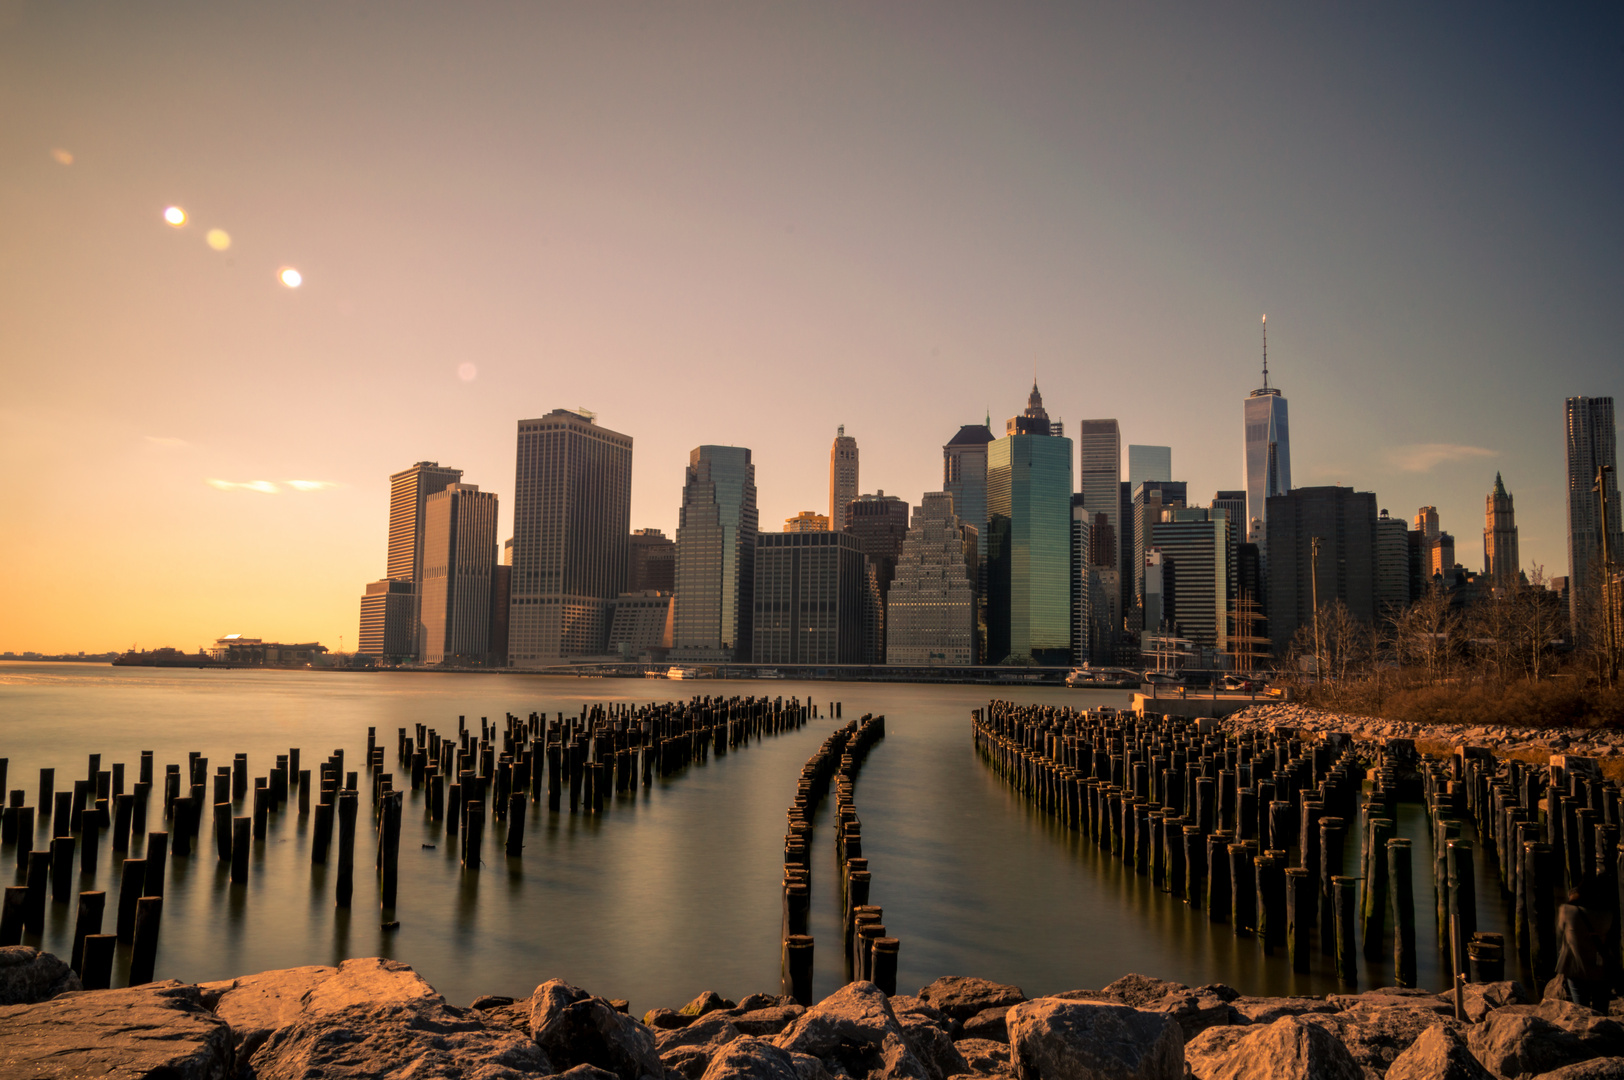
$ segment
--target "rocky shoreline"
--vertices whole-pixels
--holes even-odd
[[[0,1078],[102,1076],[172,1080],[334,1080],[409,1077],[496,1080],[559,1076],[577,1080],[1125,1080],[1296,1078],[1319,1080],[1605,1080],[1624,1077],[1624,1024],[1556,999],[1532,1006],[1515,982],[1468,985],[1464,1022],[1455,1018],[1454,999],[1418,990],[1390,989],[1327,997],[1249,998],[1222,984],[1194,988],[1134,974],[1098,990],[1076,990],[1029,1001],[1017,987],[964,977],[939,978],[913,995],[887,996],[871,982],[854,982],[808,1008],[779,995],[754,994],[736,1003],[707,992],[678,1010],[652,1009],[639,1022],[616,1003],[557,980],[542,982],[528,998],[485,996],[462,1008],[451,1005],[409,966],[381,958],[352,959],[336,967],[298,967],[198,985],[169,981],[122,989],[82,991],[74,974],[55,956],[19,946],[0,948]]]
[[[1345,732],[1357,742],[1373,742],[1386,737],[1445,743],[1453,747],[1470,746],[1489,748],[1497,752],[1538,751],[1602,758],[1624,756],[1624,732],[1590,728],[1520,728],[1501,725],[1471,726],[1418,724],[1329,711],[1312,706],[1288,703],[1251,705],[1220,720],[1222,729],[1239,734],[1254,731],[1268,731],[1280,725],[1314,733]]]

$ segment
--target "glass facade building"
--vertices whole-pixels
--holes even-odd
[[[1059,435],[1011,434],[988,445],[988,661],[1066,665],[1071,657],[1072,440]]]
[[[754,469],[749,448],[709,445],[696,448],[690,454],[676,540],[676,579],[673,621],[673,659],[718,661],[749,660],[754,562],[758,520]]]

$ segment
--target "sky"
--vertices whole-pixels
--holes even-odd
[[[1623,393],[1624,17],[1615,6],[1493,4],[497,4],[0,3],[0,441],[14,496],[0,504],[0,651],[197,647],[227,632],[353,649],[363,585],[384,575],[389,474],[425,459],[452,466],[501,500],[502,537],[510,534],[517,420],[582,406],[635,440],[631,523],[674,533],[688,451],[705,442],[751,447],[765,528],[805,508],[827,513],[829,445],[840,423],[860,444],[862,488],[910,500],[941,486],[941,446],[962,425],[1019,413],[1035,375],[1052,418],[1118,417],[1126,443],[1167,444],[1194,501],[1242,484],[1242,399],[1260,383],[1260,316],[1268,314],[1271,379],[1290,399],[1294,482],[1370,489],[1396,517],[1434,503],[1464,565],[1480,566],[1484,500],[1499,470],[1516,499],[1523,562],[1565,574],[1563,397]]]

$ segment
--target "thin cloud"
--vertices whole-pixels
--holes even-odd
[[[185,440],[175,437],[169,437],[148,435],[143,438],[148,444],[161,447],[174,449],[189,448],[192,444]]]
[[[1441,443],[1427,443],[1401,446],[1390,449],[1387,455],[1390,465],[1404,472],[1427,472],[1443,464],[1455,464],[1495,456],[1495,451],[1485,448],[1465,445]]]
[[[206,481],[208,485],[222,491],[245,490],[268,494],[280,494],[280,488],[272,482],[264,480],[245,481],[241,482],[218,479],[210,479]]]
[[[330,489],[339,486],[336,482],[313,480],[286,480],[286,484],[296,490],[302,492],[310,492]]]

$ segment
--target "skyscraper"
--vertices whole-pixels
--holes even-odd
[[[1497,472],[1495,485],[1486,498],[1486,511],[1484,537],[1485,574],[1494,588],[1507,589],[1518,585],[1519,567],[1518,536],[1512,495],[1505,488],[1501,474]]]
[[[359,637],[356,652],[385,662],[397,663],[410,660],[415,656],[417,598],[416,587],[410,580],[385,578],[368,584],[361,600]]]
[[[1250,532],[1246,509],[1246,492],[1242,490],[1219,490],[1215,495],[1210,505],[1211,509],[1221,509],[1226,512],[1236,543],[1246,543]]]
[[[1136,489],[1142,484],[1148,481],[1168,481],[1172,479],[1171,462],[1171,448],[1163,446],[1130,445],[1128,449],[1129,471],[1128,481],[1131,489]]]
[[[390,477],[391,493],[386,577],[410,582],[414,585],[411,618],[413,636],[409,651],[411,658],[422,655],[423,643],[419,633],[420,621],[420,588],[422,579],[425,506],[428,497],[459,481],[463,470],[440,467],[437,462],[420,462]]]
[[[840,425],[831,448],[830,467],[830,527],[832,531],[841,532],[845,526],[845,509],[848,503],[857,497],[859,488],[859,465],[858,448],[855,438],[844,435],[844,425]]]
[[[870,648],[872,629],[868,615],[875,603],[870,568],[856,539],[847,532],[759,533],[755,565],[752,661],[758,664],[864,664],[874,662]]]
[[[1375,619],[1375,567],[1377,511],[1374,494],[1337,486],[1298,488],[1272,498],[1267,509],[1268,533],[1269,625],[1276,661],[1284,660],[1298,627],[1313,625],[1316,582],[1318,603],[1321,610],[1340,598],[1355,618],[1368,624]],[[1312,541],[1321,540],[1316,576]]]
[[[830,519],[824,515],[819,515],[809,510],[802,510],[794,517],[786,519],[782,531],[787,533],[800,532],[825,532],[830,531]]]
[[[1406,606],[1411,599],[1410,531],[1404,518],[1392,518],[1384,508],[1380,513],[1376,523],[1375,610],[1377,617],[1390,617]]]
[[[1600,603],[1602,542],[1600,500],[1596,487],[1599,469],[1606,469],[1604,477],[1610,556],[1616,563],[1623,555],[1624,533],[1620,529],[1617,477],[1615,412],[1612,397],[1578,397],[1565,399],[1570,618],[1575,641],[1584,641],[1586,616]]]
[[[1097,568],[1092,564],[1090,535],[1091,517],[1086,505],[1086,495],[1078,493],[1071,496],[1071,534],[1070,538],[1071,606],[1070,662],[1077,666],[1091,659],[1097,619],[1092,606],[1098,590]]]
[[[480,491],[476,485],[455,483],[428,497],[425,503],[423,578],[420,586],[422,658],[425,663],[440,663],[451,660],[484,664],[489,659],[490,607],[493,571],[497,560],[497,499],[494,493]]]
[[[875,639],[871,647],[878,662],[885,662],[885,604],[909,525],[909,503],[881,491],[873,495],[861,495],[846,505],[846,531],[857,538],[873,571],[878,602],[873,618]]]
[[[1007,422],[1007,435],[988,446],[988,543],[988,661],[1060,664],[1069,662],[1071,637],[1070,614],[1072,457],[1071,439],[1054,435],[1035,383],[1025,412]]]
[[[658,528],[636,529],[629,538],[626,592],[637,593],[648,591],[670,592],[674,591],[676,550],[675,543]]]
[[[598,426],[592,414],[557,408],[543,417],[519,421],[515,492],[512,597],[509,630],[509,663],[516,667],[547,666],[572,656],[601,655],[605,652],[613,602],[624,589],[629,541],[629,512],[633,438]]]
[[[1151,538],[1151,526],[1161,519],[1163,510],[1186,507],[1187,502],[1187,482],[1166,480],[1149,480],[1141,483],[1134,489],[1132,507],[1132,521],[1134,536],[1134,571],[1133,588],[1127,613],[1130,621],[1135,620],[1137,609],[1143,599],[1145,556],[1146,550],[1153,545]],[[1144,622],[1135,629],[1155,630],[1155,624]]]
[[[1245,463],[1247,505],[1253,517],[1247,526],[1248,541],[1260,544],[1260,553],[1266,567],[1268,556],[1266,540],[1268,500],[1291,490],[1290,445],[1287,401],[1278,389],[1268,385],[1266,315],[1263,320],[1263,385],[1251,393],[1243,405],[1245,436]]]
[[[987,446],[994,440],[988,425],[962,425],[958,432],[943,448],[943,490],[952,497],[955,516],[961,521],[976,528],[978,537],[986,534]]]
[[[749,659],[756,536],[758,531],[755,476],[749,448],[705,445],[693,449],[687,469],[676,543],[676,583],[673,622],[673,651],[680,660],[724,661]]]
[[[953,512],[953,496],[945,493],[925,493],[906,534],[886,604],[886,662],[890,664],[931,665],[967,665],[975,663],[977,639],[975,581],[977,536],[973,525],[965,523]]]
[[[1079,433],[1079,468],[1078,489],[1089,517],[1089,563],[1112,572],[1100,580],[1104,589],[1116,588],[1116,595],[1093,613],[1095,625],[1107,622],[1114,615],[1119,623],[1108,628],[1106,642],[1095,642],[1095,655],[1103,660],[1113,647],[1115,637],[1121,633],[1120,617],[1123,603],[1121,592],[1122,545],[1125,536],[1119,491],[1121,480],[1121,436],[1117,419],[1093,419],[1081,421]]]
[[[1171,562],[1175,587],[1164,591],[1164,598],[1170,593],[1172,602],[1164,608],[1163,617],[1177,625],[1179,636],[1220,651],[1229,650],[1229,615],[1236,584],[1236,547],[1234,534],[1224,508],[1172,508],[1165,510],[1150,526],[1150,547],[1160,552],[1165,565]],[[1146,630],[1154,629],[1147,614]]]

